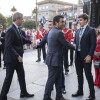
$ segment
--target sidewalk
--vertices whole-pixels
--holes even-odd
[[[32,98],[26,98],[20,99],[20,89],[19,84],[17,78],[16,72],[15,72],[12,82],[10,90],[8,94],[8,100],[43,100],[44,91],[45,87],[45,84],[47,79],[48,71],[47,67],[43,62],[43,60],[40,62],[39,63],[35,62],[37,59],[37,51],[35,50],[26,50],[24,54],[24,64],[26,79],[27,88],[29,93],[33,93],[36,95]],[[70,71],[68,75],[66,76],[65,77],[66,85],[66,89],[67,93],[63,96],[69,100],[86,100],[86,96],[87,98],[89,94],[88,85],[86,80],[84,77],[84,96],[80,97],[72,98],[71,95],[72,93],[76,92],[77,88],[77,77],[75,71],[75,69],[72,65],[70,68]],[[5,70],[0,68],[0,92],[1,90],[5,76]],[[100,100],[100,89],[96,87],[95,86],[96,94],[96,100]],[[52,96],[51,96],[53,100],[55,100],[55,89],[52,93]],[[94,74],[94,71],[93,72]]]

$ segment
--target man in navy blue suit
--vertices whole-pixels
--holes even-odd
[[[34,48],[40,48],[48,42],[47,40],[48,34],[50,32],[48,32],[44,37],[42,40],[36,47],[34,45]],[[61,82],[62,88],[62,93],[65,94],[66,94],[65,85],[65,80],[64,73],[62,73],[62,84]],[[53,26],[53,25],[52,21],[49,21],[48,25],[49,31],[51,30]],[[63,67],[62,70],[63,72]]]
[[[21,91],[20,96],[21,98],[26,97],[33,97],[34,95],[35,94],[30,94],[27,92],[25,78],[25,74],[23,66],[23,54],[24,50],[23,49],[23,45],[24,43],[28,43],[31,44],[31,41],[27,40],[22,36],[21,31],[19,27],[22,25],[23,19],[23,15],[21,13],[17,12],[14,14],[13,15],[13,23],[9,29],[7,30],[5,38],[5,44],[4,57],[4,61],[6,65],[6,75],[3,86],[1,91],[0,100],[7,100],[7,94],[9,91],[9,90],[12,80],[15,69],[16,70],[18,77],[20,87]]]
[[[69,48],[74,50],[75,49],[73,45],[72,45],[68,42],[65,40],[63,32],[61,31],[63,28],[65,23],[64,21],[64,17],[60,15],[56,16],[55,16],[53,20],[53,23],[54,27],[49,31],[48,38],[48,48],[46,57],[46,61],[45,61],[48,66],[48,79],[46,84],[44,96],[43,100],[53,100],[50,98],[52,89],[54,84],[55,84],[56,90],[56,100],[66,100],[62,95],[62,84],[61,86],[62,81],[62,77],[63,61],[63,48]]]
[[[95,92],[94,88],[93,77],[91,72],[92,66],[92,59],[96,45],[96,33],[94,29],[90,27],[89,28],[88,21],[88,15],[84,13],[85,14],[83,14],[78,17],[79,19],[80,28],[76,31],[75,35],[75,39],[74,41],[76,48],[75,57],[76,55],[75,60],[76,71],[78,80],[78,89],[76,93],[71,95],[73,96],[72,97],[82,96],[83,94],[83,70],[84,68],[86,78],[89,86],[90,91],[90,95],[89,96],[86,100],[95,100]]]

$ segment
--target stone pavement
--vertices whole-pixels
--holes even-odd
[[[39,63],[35,62],[37,59],[37,54],[36,50],[25,50],[24,57],[24,64],[26,79],[27,88],[29,93],[33,93],[36,95],[32,98],[24,98],[22,99],[19,97],[20,93],[20,89],[19,84],[17,78],[16,72],[15,71],[11,86],[10,90],[8,94],[8,100],[43,100],[43,97],[45,85],[47,79],[48,71],[47,67],[43,62],[43,60],[40,62]],[[71,95],[72,93],[76,92],[77,88],[77,77],[75,71],[75,69],[73,66],[70,67],[70,71],[68,75],[66,77],[65,75],[66,89],[67,93],[63,96],[69,100],[86,100],[86,98],[89,94],[88,84],[87,83],[86,79],[84,79],[84,96],[80,97],[72,98]],[[6,73],[4,69],[0,68],[0,92],[2,87],[2,86],[5,76]],[[100,100],[100,89],[96,87],[95,86],[96,94],[96,100]],[[55,99],[55,89],[52,93],[51,97],[55,100],[54,97]],[[94,70],[93,73],[94,75]]]

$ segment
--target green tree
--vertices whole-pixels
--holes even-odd
[[[11,10],[13,13],[17,11],[17,10],[14,5],[12,9],[11,7]]]
[[[6,18],[7,23],[6,24],[7,28],[8,27],[12,24],[12,16],[10,16]]]
[[[32,11],[32,15],[35,14],[36,14],[36,9],[35,7]]]
[[[23,23],[23,27],[29,29],[35,29],[36,27],[36,22],[32,20],[27,20],[29,21],[26,21]]]
[[[6,27],[6,19],[0,12],[0,25],[1,23],[4,27],[5,29]]]

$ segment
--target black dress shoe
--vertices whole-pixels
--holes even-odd
[[[69,100],[67,99],[66,99],[63,97],[55,99],[58,100]]]
[[[48,100],[52,100],[50,97]]]
[[[66,94],[66,92],[65,88],[62,88],[62,94]]]
[[[36,62],[40,62],[42,60],[39,59],[37,60],[36,61]]]
[[[83,96],[83,91],[79,91],[79,90],[74,94],[72,94],[72,97]]]
[[[53,100],[50,98],[46,98],[48,99],[42,99],[45,100]]]
[[[27,94],[20,94],[21,99],[22,98],[27,97],[33,97],[35,95],[33,94],[25,93]]]
[[[68,75],[68,71],[65,71],[65,75]]]
[[[3,67],[3,69],[6,69],[6,67]]]
[[[85,100],[95,100],[95,96],[90,96]]]

